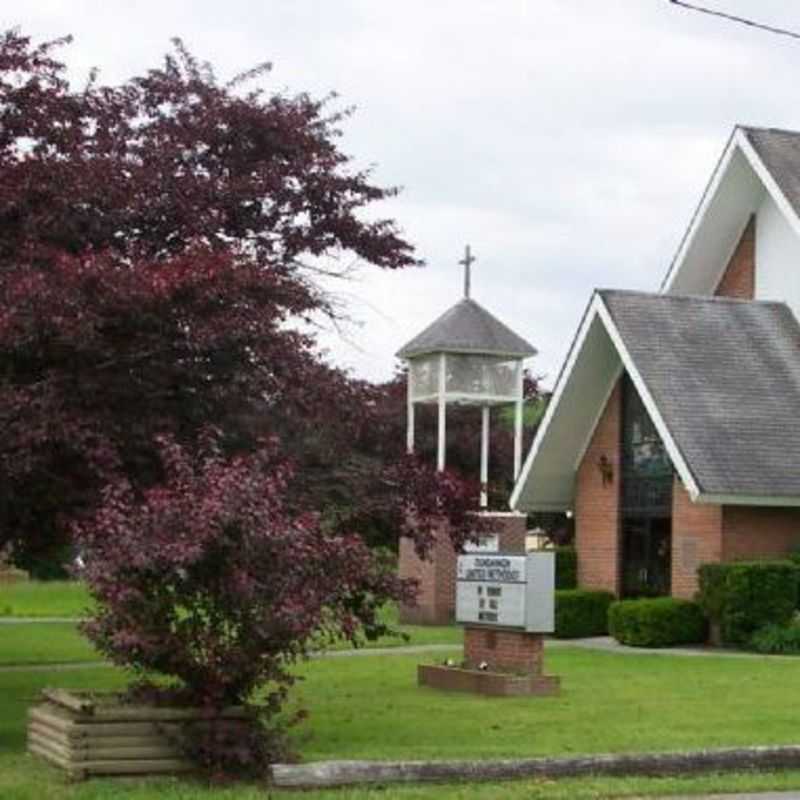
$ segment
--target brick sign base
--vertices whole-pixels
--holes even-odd
[[[434,665],[418,665],[418,685],[447,691],[459,691],[498,697],[527,695],[550,696],[558,694],[560,686],[559,678],[552,676],[527,676]]]
[[[464,664],[461,668],[433,665],[419,665],[418,670],[418,684],[442,690],[462,691],[494,696],[545,695],[557,695],[560,688],[560,678],[543,674],[543,635],[518,631],[466,626],[464,630]]]

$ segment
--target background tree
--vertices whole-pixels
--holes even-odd
[[[350,379],[345,373],[321,366],[330,373],[323,383],[338,383],[338,390],[329,402],[330,415],[341,415],[348,419],[348,425],[320,426],[313,437],[304,436],[295,456],[297,465],[303,464],[294,481],[294,497],[302,498],[303,506],[323,509],[323,524],[330,529],[339,531],[356,530],[373,546],[396,548],[400,509],[395,498],[408,485],[427,484],[432,465],[436,463],[437,435],[437,412],[434,406],[417,406],[415,458],[406,458],[407,375],[400,369],[391,380],[378,384]],[[449,492],[461,496],[467,508],[476,509],[480,463],[481,417],[479,409],[472,407],[449,407],[448,412],[447,435]],[[513,485],[513,407],[493,411],[490,444],[490,468],[489,499],[491,508],[506,510]],[[524,380],[524,406],[523,452],[530,444],[546,405],[536,378],[526,373]],[[413,479],[409,473],[420,469],[424,472]],[[451,514],[458,504],[453,501]]]

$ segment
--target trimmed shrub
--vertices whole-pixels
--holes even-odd
[[[800,654],[800,624],[795,622],[785,626],[770,624],[758,629],[751,638],[750,647],[758,652],[768,654]]]
[[[617,601],[610,606],[608,614],[609,631],[616,640],[623,644],[642,647],[665,647],[682,644],[703,643],[706,637],[706,622],[699,604],[690,601],[667,597]]]
[[[559,547],[555,549],[555,586],[556,590],[572,590],[577,588],[577,553],[574,547]]]
[[[725,583],[725,596],[721,624],[722,637],[725,643],[744,645],[748,643],[756,630],[770,624],[785,626],[791,622],[797,604],[798,582],[798,571],[795,565],[788,561],[736,563],[728,565]]]
[[[800,570],[793,561],[785,560],[702,565],[698,571],[700,588],[698,601],[712,624],[719,627],[722,640],[725,644],[746,645],[756,631],[768,625],[787,626],[791,621],[798,602],[798,582],[800,578]]]
[[[580,590],[575,589],[555,591],[555,637],[566,639],[605,635],[608,631],[608,608],[614,600],[614,595],[609,592]]]

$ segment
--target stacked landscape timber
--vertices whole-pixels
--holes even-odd
[[[29,579],[29,575],[26,571],[8,566],[0,563],[0,584],[12,584],[22,582],[27,582]]]
[[[193,770],[196,766],[182,753],[181,742],[190,729],[217,720],[248,719],[248,711],[239,707],[228,708],[210,717],[208,712],[200,709],[123,704],[117,695],[104,695],[47,689],[42,691],[42,702],[29,710],[28,750],[66,771],[72,779],[80,780],[92,776],[167,774],[185,773]]]

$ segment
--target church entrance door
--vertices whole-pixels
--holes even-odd
[[[667,517],[624,517],[622,523],[622,546],[623,554],[622,584],[621,588],[623,597],[635,597],[669,595],[671,585],[671,519]]]

